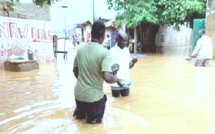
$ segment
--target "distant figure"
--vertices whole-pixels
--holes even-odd
[[[133,50],[132,46],[133,48],[132,42],[132,38],[130,36],[128,47],[130,53],[132,53],[132,48]]]
[[[128,46],[128,38],[127,34],[123,31],[119,31],[118,34],[117,40],[117,44],[113,47],[110,50],[112,56],[112,60],[113,64],[119,64],[119,69],[117,73],[117,75],[122,81],[123,87],[120,87],[117,83],[111,84],[112,96],[114,97],[125,96],[129,96],[130,87],[131,83],[130,76],[130,69],[135,65],[138,60],[137,57],[133,58],[131,58],[129,50],[127,46]]]
[[[106,46],[109,51],[111,47],[111,41],[109,37],[109,34],[107,34],[105,41]]]
[[[34,56],[33,52],[30,48],[30,46],[28,50],[27,49],[28,60],[34,60]]]
[[[192,58],[196,58],[194,62],[194,66],[197,67],[201,66],[208,67],[209,67],[209,63],[212,58],[213,54],[213,46],[211,38],[209,36],[205,35],[205,31],[206,30],[202,29],[200,30],[199,31],[199,37],[200,37],[197,42],[196,46],[193,51],[189,59],[188,58],[189,62]]]
[[[118,31],[117,28],[114,32],[114,41],[115,39],[114,45],[117,41]]]
[[[76,78],[77,78],[77,82],[74,89],[74,93],[76,104],[76,108],[73,115],[76,119],[87,119],[87,123],[93,124],[97,123],[101,123],[105,110],[105,106],[107,99],[106,95],[104,94],[103,87],[103,82],[105,81],[108,83],[113,83],[117,82],[122,87],[121,80],[113,73],[112,68],[111,55],[109,51],[101,45],[103,43],[106,29],[105,24],[101,21],[95,21],[93,24],[91,34],[92,38],[88,45],[84,45],[78,49],[74,62],[73,72]]]
[[[90,33],[87,33],[87,37],[86,42],[90,42],[91,41],[91,37]]]
[[[57,35],[53,35],[53,50],[56,51],[57,51],[58,45],[58,36]]]
[[[77,35],[77,44],[79,45],[81,41],[81,36],[80,33],[78,37]]]
[[[138,53],[142,53],[143,46],[141,42],[138,42],[137,45],[137,51]]]
[[[76,36],[73,35],[72,37],[73,41],[73,45],[76,46]]]

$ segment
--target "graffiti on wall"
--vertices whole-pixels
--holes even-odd
[[[4,61],[8,60],[11,55],[22,56],[26,59],[27,59],[27,50],[29,50],[33,51],[34,55],[34,59],[38,61],[39,62],[48,62],[53,60],[54,58],[53,54],[52,39],[50,22],[45,21],[29,20],[18,19],[14,18],[4,17],[0,17],[0,67],[2,67],[4,62]]]

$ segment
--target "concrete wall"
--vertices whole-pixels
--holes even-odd
[[[208,0],[207,5],[208,12],[207,10],[206,15],[206,34],[212,38],[213,44],[213,50],[214,54],[213,58],[215,58],[215,1],[213,0]]]
[[[6,7],[6,4],[4,0],[0,0],[0,16],[7,16],[7,14],[4,10],[3,12],[3,7]]]
[[[156,46],[163,46],[163,53],[168,54],[172,54],[177,55],[186,56],[190,53],[192,45],[193,31],[192,29],[187,27],[183,25],[183,26],[180,27],[180,31],[177,31],[172,28],[174,27],[160,27],[158,32],[156,36]]]
[[[17,6],[15,10],[13,11],[15,12],[9,12],[9,16],[11,17],[18,18],[30,19],[35,20],[39,20],[50,21],[50,10],[48,6],[46,7],[41,8],[41,7],[34,5],[36,4],[30,3],[23,3],[19,6]]]
[[[165,27],[160,27],[156,37],[156,45],[160,45],[163,46],[163,53],[170,54],[174,54],[184,56],[188,56],[190,53],[192,49],[193,34],[193,30],[185,26],[181,26],[181,30],[179,32],[175,31],[172,27],[164,28]],[[213,58],[215,58],[215,0],[208,0],[207,3],[207,9],[208,9],[206,13],[206,34],[212,38],[213,44],[214,48],[213,46],[214,55]]]
[[[3,4],[0,3],[0,16],[4,16],[3,8]]]
[[[14,7],[14,10],[13,11],[9,11],[9,17],[16,18],[29,19],[33,20],[37,20],[50,21],[50,10],[49,6],[41,8],[41,7],[34,5],[36,4],[30,3],[21,3],[21,5],[19,6]],[[3,9],[3,2],[4,4],[3,0],[0,0],[0,16],[7,16],[6,11],[4,14]]]

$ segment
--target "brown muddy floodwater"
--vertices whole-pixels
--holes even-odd
[[[101,124],[92,125],[86,124],[85,120],[80,121],[73,119],[72,115],[75,105],[73,90],[76,80],[72,71],[72,64],[75,53],[75,49],[71,48],[68,56],[68,60],[65,62],[62,54],[58,54],[58,61],[50,63],[40,63],[40,69],[27,72],[10,72],[0,68],[0,133],[3,134],[94,134],[134,134],[138,133],[151,134],[210,134],[215,133],[215,61],[212,61],[211,67],[207,68],[194,68],[192,64],[184,60],[184,57],[173,56],[157,54],[145,54],[141,57],[139,57],[139,61],[131,71],[132,83],[131,92],[129,97],[113,98],[108,84],[104,84],[104,90],[108,98],[106,109],[103,121]]]

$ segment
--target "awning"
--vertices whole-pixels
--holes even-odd
[[[75,28],[82,28],[84,26],[81,24],[76,24]]]
[[[83,28],[84,26],[88,24],[92,25],[92,23],[88,20],[89,21],[80,22],[82,23],[75,24],[75,28]]]

